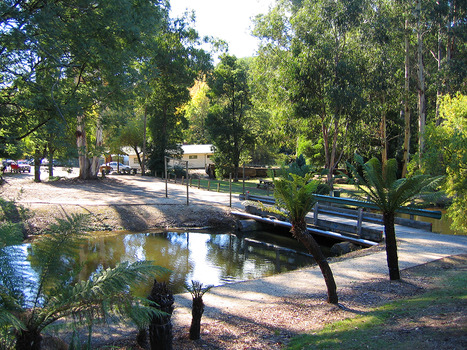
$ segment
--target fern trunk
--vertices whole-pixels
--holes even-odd
[[[17,334],[16,339],[16,344],[15,349],[18,350],[40,350],[41,348],[41,342],[42,338],[39,331],[33,330],[23,330]]]
[[[395,215],[393,211],[388,213],[383,213],[383,220],[385,228],[386,251],[387,257],[387,261],[389,272],[390,280],[400,280],[400,275],[398,263],[398,258],[396,237],[395,230]]]
[[[172,350],[173,337],[171,317],[174,307],[174,299],[173,295],[166,285],[165,283],[160,283],[154,280],[154,284],[148,299],[156,304],[152,305],[165,313],[165,314],[158,316],[153,316],[149,329],[150,347],[151,350]]]
[[[336,283],[335,282],[332,271],[325,257],[316,241],[311,234],[307,232],[306,221],[300,221],[298,222],[292,222],[292,227],[291,232],[295,238],[303,244],[314,258],[318,265],[321,271],[326,283],[328,297],[327,302],[333,304],[338,304],[338,299]]]
[[[192,315],[192,320],[191,325],[189,331],[189,336],[190,340],[196,340],[200,339],[200,335],[201,319],[204,312],[204,303],[202,299],[202,297],[195,297],[197,298],[193,298]]]

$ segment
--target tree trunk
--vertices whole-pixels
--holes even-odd
[[[319,246],[315,240],[312,235],[307,232],[306,223],[305,221],[301,222],[292,222],[292,227],[291,232],[295,238],[303,244],[314,258],[320,268],[326,284],[328,297],[327,302],[333,304],[338,304],[338,299],[336,283],[335,282],[332,271],[326,259]]]
[[[424,69],[423,54],[423,42],[421,24],[421,0],[416,0],[416,11],[418,16],[417,25],[417,43],[418,75],[418,79],[419,85],[418,89],[419,123],[419,158],[421,159],[423,154],[424,146],[424,139],[426,120],[426,99],[425,92],[426,94],[425,81]]]
[[[40,168],[41,164],[42,156],[39,151],[37,147],[36,146],[34,157],[34,182],[41,182],[40,173]]]
[[[100,122],[99,121],[97,126],[96,133],[96,154],[101,154],[100,151],[102,149],[103,143],[103,133],[102,126]],[[99,156],[95,155],[92,159],[90,170],[90,178],[97,178],[99,170]]]
[[[387,125],[386,112],[385,107],[383,107],[384,109],[382,113],[381,128],[381,133],[382,153],[382,160],[383,166],[387,163],[388,157],[388,148],[387,129]],[[385,104],[383,101],[383,106],[385,106]]]
[[[395,230],[395,213],[383,213],[383,217],[386,245],[387,262],[389,271],[390,280],[400,280],[400,275],[398,262],[397,245]]]
[[[143,135],[143,139],[142,158],[142,162],[140,159],[138,154],[138,160],[140,164],[141,170],[141,175],[144,176],[145,174],[146,151],[147,135],[146,136],[147,132],[147,106],[145,106],[144,113]]]
[[[17,334],[16,338],[16,342],[15,349],[18,350],[40,350],[42,337],[39,332],[35,331],[27,330],[23,330]]]
[[[411,133],[410,126],[411,126],[410,119],[409,97],[410,89],[410,71],[409,48],[410,50],[409,42],[408,23],[408,19],[405,22],[405,76],[404,99],[404,135],[403,156],[403,160],[402,177],[405,177],[407,173],[407,168],[409,160],[410,144]]]
[[[49,162],[48,166],[49,178],[54,176],[53,168],[54,150],[53,145],[52,147],[51,142],[48,142],[47,149],[47,157]]]
[[[192,320],[191,325],[189,331],[189,336],[190,340],[196,340],[200,339],[200,338],[201,319],[204,312],[204,303],[202,299],[202,297],[195,297],[197,298],[193,298],[192,315]]]
[[[85,127],[84,118],[83,116],[77,116],[77,129],[76,133],[79,162],[80,173],[79,176],[80,179],[88,179],[90,171],[90,165],[89,160],[87,157],[87,147]]]

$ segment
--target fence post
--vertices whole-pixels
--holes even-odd
[[[211,182],[209,179],[208,182],[207,190],[210,191],[210,186]]]
[[[245,197],[245,165],[243,162],[243,194]]]
[[[182,176],[181,179],[181,185],[185,184],[184,183],[184,176]]]
[[[318,205],[319,207],[318,201],[316,204],[315,202],[314,209],[313,221],[314,225],[317,225],[318,221],[318,214],[319,210]]]
[[[220,182],[218,182],[217,185],[217,192],[220,192]]]
[[[198,189],[200,189],[200,178],[198,178]]]
[[[190,181],[189,180],[188,165],[188,161],[186,161],[186,170],[187,182],[186,186],[187,194],[187,207],[189,204],[189,185]]]
[[[232,175],[230,172],[229,177],[229,207],[232,207]]]
[[[165,156],[164,159],[165,178],[165,185],[166,195],[166,199],[168,196],[168,184],[167,167],[167,156]]]
[[[359,208],[358,211],[357,229],[357,234],[360,238],[361,237],[362,229],[363,213],[363,209],[361,208]]]

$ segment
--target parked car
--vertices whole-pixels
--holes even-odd
[[[30,164],[27,161],[23,160],[19,160],[17,163],[19,173],[20,172],[31,172],[31,168]]]
[[[113,172],[118,172],[126,174],[130,174],[131,170],[130,166],[115,162],[104,163],[100,168],[101,172],[105,171],[107,174]]]

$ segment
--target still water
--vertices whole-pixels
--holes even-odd
[[[259,232],[247,237],[240,237],[230,233],[186,232],[155,232],[151,233],[126,233],[100,236],[90,239],[81,253],[81,261],[85,264],[79,278],[87,279],[93,271],[115,266],[119,262],[130,261],[149,260],[172,271],[158,280],[167,282],[174,293],[185,292],[184,286],[192,280],[201,282],[205,285],[217,285],[257,278],[291,270],[314,263],[312,257],[294,250],[303,250],[295,240],[272,234]]]

